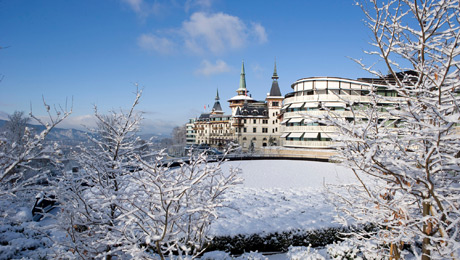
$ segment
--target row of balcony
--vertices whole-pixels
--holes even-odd
[[[330,148],[336,143],[332,141],[287,141],[287,140],[283,142],[283,146],[288,147],[307,148]]]
[[[284,118],[285,120],[290,118],[299,117],[305,117],[306,120],[311,119],[308,117],[313,117],[313,118],[325,115],[325,114],[329,113],[328,111],[324,110],[318,110],[316,111],[304,111],[288,112],[284,113]],[[367,117],[364,113],[364,111],[359,111],[359,110],[354,113],[350,111],[331,111],[330,113],[341,118],[348,118],[346,117],[353,118],[363,118]],[[390,115],[386,112],[380,112],[380,117],[383,118],[388,116]],[[393,119],[397,119],[397,117],[390,117]]]
[[[351,101],[361,103],[370,103],[371,99],[369,96],[349,95],[344,95],[324,94],[320,94],[318,95],[313,95],[295,96],[289,97],[284,100],[284,104],[286,105],[295,102],[316,101],[320,102],[321,101]],[[389,99],[390,100],[382,100],[378,103],[388,103],[390,104],[396,102],[402,98],[394,97],[385,97]]]
[[[281,128],[281,132],[337,132],[337,131],[336,127],[332,126],[282,126]]]

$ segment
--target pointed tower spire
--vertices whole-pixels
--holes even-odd
[[[237,93],[240,95],[246,95],[247,91],[248,92],[246,88],[245,72],[244,65],[244,60],[242,63],[240,78],[239,88],[237,89]]]
[[[220,100],[218,90],[217,88],[217,93],[215,98],[215,102],[213,106],[212,111],[211,113],[214,114],[223,114],[223,111],[221,105],[219,101]]]
[[[277,81],[279,77],[278,77],[276,65],[276,57],[275,59],[274,70],[272,78],[273,79],[272,86],[270,91],[269,96],[273,97],[277,97],[281,96],[280,87],[279,89],[278,81]]]
[[[277,74],[276,62],[276,58],[275,56],[274,71],[272,78],[273,80],[277,80],[279,78]]]

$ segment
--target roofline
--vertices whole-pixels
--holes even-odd
[[[298,79],[298,80],[291,84],[291,88],[294,89],[294,85],[299,83],[302,82],[308,81],[323,80],[327,80],[348,81],[351,83],[355,83],[367,85],[382,86],[387,86],[385,85],[377,84],[373,84],[368,82],[362,81],[358,79],[352,79],[337,77],[322,77],[318,76],[320,77],[311,77]]]

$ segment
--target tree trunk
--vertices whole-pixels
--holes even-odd
[[[423,226],[423,231],[426,237],[423,238],[422,247],[422,260],[430,260],[431,258],[431,253],[428,247],[430,246],[430,238],[427,236],[431,236],[432,224],[430,223],[425,223]],[[423,216],[427,216],[430,215],[430,203],[424,201],[423,204]]]

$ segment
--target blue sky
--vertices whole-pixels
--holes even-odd
[[[274,60],[276,56],[280,87],[283,95],[291,91],[290,85],[300,78],[316,76],[335,76],[349,78],[365,77],[370,76],[349,58],[365,58],[363,51],[369,49],[370,33],[363,23],[363,13],[354,1],[338,0],[311,1],[303,0],[282,1],[268,0],[234,1],[214,0],[52,0],[42,1],[20,0],[2,0],[0,5],[0,73],[3,79],[0,83],[0,112],[11,113],[16,110],[30,111],[30,103],[35,114],[43,115],[41,104],[42,94],[50,104],[64,104],[66,99],[74,99],[73,114],[60,126],[79,128],[82,124],[91,125],[94,104],[103,112],[111,109],[128,108],[133,101],[136,82],[145,90],[138,109],[145,112],[144,132],[155,133],[169,133],[174,126],[180,125],[204,111],[204,105],[212,105],[218,87],[224,111],[230,112],[227,100],[235,95],[238,87],[241,62],[245,62],[247,87],[254,98],[263,100],[270,88]]]

